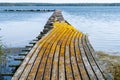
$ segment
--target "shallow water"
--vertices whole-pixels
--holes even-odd
[[[120,8],[118,5],[117,7],[113,6],[112,7],[110,6],[104,7],[106,6],[89,6],[91,7],[85,6],[43,6],[6,6],[2,6],[1,8],[0,6],[0,10],[9,9],[15,9],[13,10],[20,9],[59,9],[63,11],[63,14],[66,20],[76,28],[84,33],[88,34],[89,36],[90,41],[95,50],[109,52],[113,54],[120,54],[120,12]],[[6,47],[10,48],[17,47],[23,47],[26,45],[33,39],[38,35],[43,28],[46,22],[51,15],[53,13],[49,12],[51,13],[30,12],[0,12],[0,28],[1,28],[0,32],[0,36],[2,36],[2,42],[5,46]],[[13,61],[13,59],[16,55],[22,51],[18,50],[15,52],[9,52],[6,54],[4,53],[0,58],[1,59],[3,63],[1,64],[0,65],[0,72],[4,72],[9,71],[10,73],[12,69],[8,68],[8,66],[10,62],[18,64],[18,62]],[[3,68],[2,67],[7,65],[7,67]],[[9,76],[8,78],[4,77],[9,80]]]
[[[14,58],[17,58],[19,53],[22,53],[22,48],[8,48],[6,49],[5,50],[5,51],[3,55],[1,56],[0,57],[0,74],[3,73],[13,73],[15,69],[16,68],[10,67],[8,66],[10,65],[15,65],[16,64],[17,65],[21,63],[20,61],[15,61]],[[0,80],[10,80],[11,78],[11,76],[0,76]]]
[[[50,17],[51,13],[23,13],[25,12],[21,13],[16,13],[12,12],[14,13],[0,13],[1,16],[2,14],[2,18],[0,18],[0,26],[1,30],[0,33],[2,37],[3,38],[1,38],[4,45],[8,47],[23,47],[29,42],[36,37],[37,37],[37,36],[40,32],[41,31],[42,31],[46,22],[49,17]]]

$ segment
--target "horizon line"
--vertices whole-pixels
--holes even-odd
[[[84,2],[80,3],[82,2],[78,3],[51,3],[47,2],[49,3],[45,2],[0,2],[0,4],[3,3],[35,3],[42,4],[40,3],[44,4],[119,4],[120,2],[118,3],[117,2],[113,3],[114,2],[108,3],[104,3],[100,2],[102,3],[90,2]]]

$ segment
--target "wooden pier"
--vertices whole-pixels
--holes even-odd
[[[24,55],[26,55],[26,56],[14,74],[12,78],[12,80],[113,80],[109,73],[104,72],[99,64],[97,55],[91,45],[88,39],[87,35],[84,34],[76,29],[66,21],[64,19],[62,15],[61,11],[56,10],[46,23],[45,28],[37,38],[38,38],[38,40],[34,40],[32,44],[34,45],[29,47],[32,49],[28,50],[25,50],[29,53]]]

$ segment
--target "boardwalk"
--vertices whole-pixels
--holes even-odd
[[[30,51],[26,56],[25,58],[17,70],[12,78],[12,80],[112,80],[111,76],[108,76],[108,74],[103,72],[98,63],[97,55],[95,53],[91,45],[90,44],[87,36],[81,32],[77,30],[71,25],[66,21],[64,19],[60,11],[55,11],[51,17],[49,19],[46,25],[45,24],[45,28],[44,32],[47,33],[39,40],[38,40]]]

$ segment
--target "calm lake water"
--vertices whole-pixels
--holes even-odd
[[[63,11],[64,18],[71,24],[76,28],[81,31],[89,35],[90,43],[91,41],[92,45],[96,51],[103,51],[114,54],[120,54],[120,8],[118,5],[117,7],[113,6],[2,6],[1,5],[0,10],[9,9],[15,9],[13,10],[22,9],[27,9],[25,10],[32,9],[59,9]],[[0,32],[0,36],[2,36],[2,42],[5,46],[10,48],[17,47],[23,47],[29,43],[27,42],[29,42],[37,36],[43,28],[48,18],[51,16],[52,12],[47,13],[33,12],[0,12],[0,26],[1,30]],[[6,59],[6,63],[8,66],[8,62],[14,60],[11,58],[13,58],[20,52],[18,49],[18,52],[16,52],[9,54],[4,55],[1,57],[6,57],[3,59]],[[4,70],[3,70],[4,72],[7,71],[8,67]],[[15,63],[14,61],[13,63]],[[8,79],[7,77],[6,79]]]

